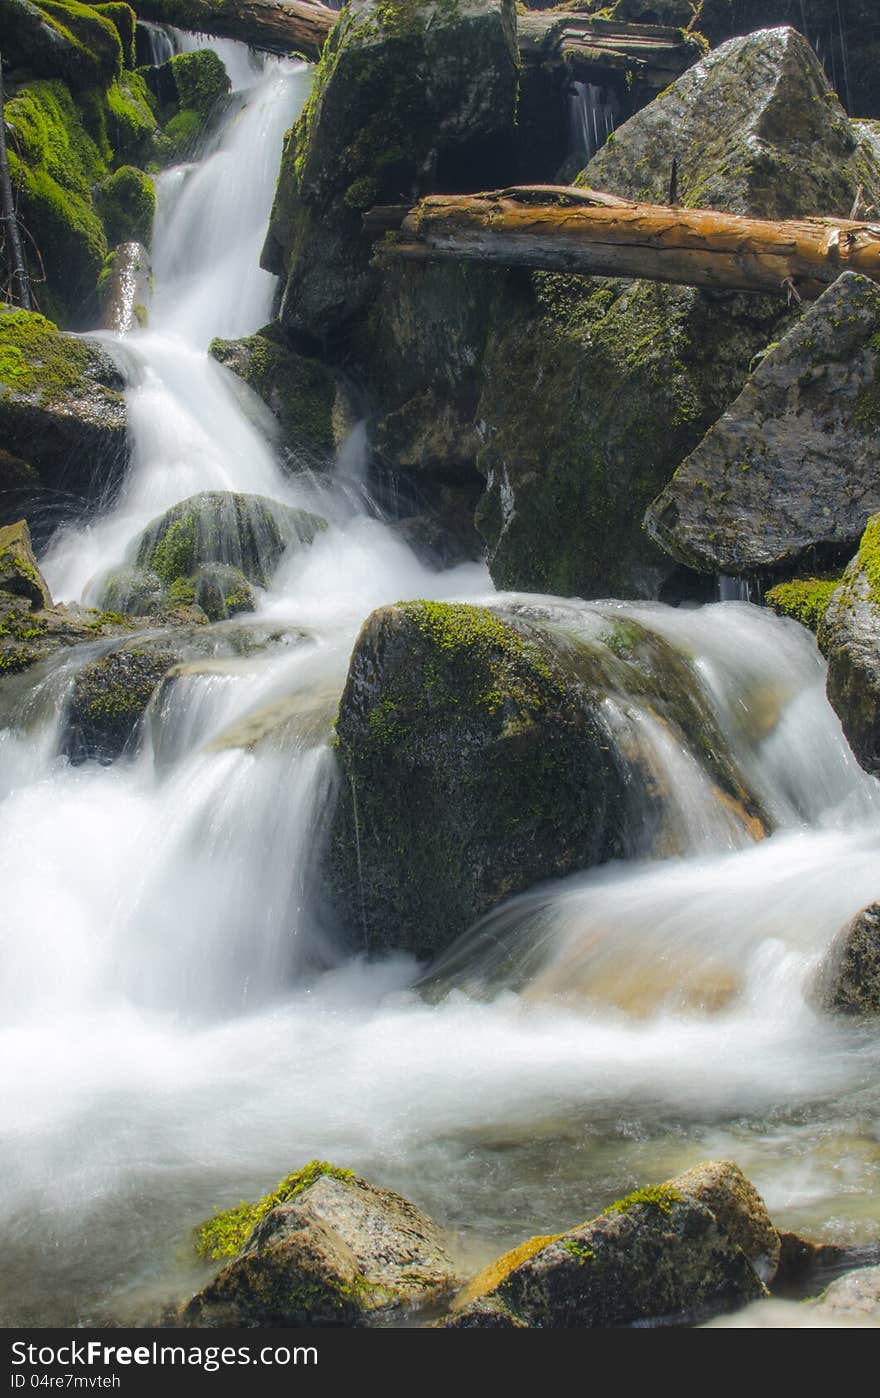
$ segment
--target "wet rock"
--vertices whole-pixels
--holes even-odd
[[[151,236],[156,204],[156,197],[152,179],[140,169],[130,165],[123,165],[116,170],[95,190],[96,205],[103,221],[109,244],[113,246],[128,242],[148,244]]]
[[[100,346],[83,338],[66,335],[40,314],[0,307],[0,430],[6,454],[33,468],[33,484],[25,468],[10,497],[0,496],[0,524],[14,521],[26,510],[34,535],[43,535],[50,521],[57,524],[60,503],[75,506],[111,494],[121,479],[126,461],[126,417],[122,378]]]
[[[25,597],[0,590],[0,678],[21,673],[65,650],[80,644],[129,635],[160,624],[171,627],[190,626],[206,619],[184,611],[171,612],[160,617],[128,616],[111,611],[60,604],[47,608],[34,608]]]
[[[841,577],[799,578],[776,584],[764,594],[764,603],[779,616],[792,618],[817,634],[832,597],[841,584]]]
[[[767,1294],[763,1279],[775,1273],[780,1253],[778,1238],[758,1193],[732,1161],[703,1164],[661,1185],[642,1190],[615,1203],[598,1218],[551,1239],[537,1239],[501,1259],[473,1282],[459,1298],[459,1310],[448,1323],[453,1328],[524,1324],[533,1328],[605,1328],[643,1323],[672,1324],[718,1315]]]
[[[177,504],[146,528],[133,546],[134,562],[109,573],[99,585],[104,606],[156,615],[178,607],[200,607],[212,621],[254,608],[253,586],[266,587],[284,552],[309,545],[327,526],[323,518],[260,496],[221,492],[205,492]]]
[[[181,1322],[203,1326],[354,1326],[382,1313],[414,1310],[449,1293],[455,1284],[454,1270],[438,1227],[406,1199],[325,1162],[313,1161],[255,1206],[244,1205],[204,1224],[197,1234],[202,1250],[218,1258],[234,1251],[234,1259],[181,1310]]]
[[[292,464],[312,465],[326,463],[335,448],[334,412],[337,396],[337,385],[333,373],[318,360],[300,355],[287,347],[277,327],[269,325],[257,334],[240,340],[213,340],[210,346],[211,355],[240,378],[266,404],[278,423],[281,443],[290,455]]]
[[[343,778],[327,860],[327,880],[345,920],[368,949],[402,948],[421,956],[435,955],[498,901],[539,881],[598,863],[622,851],[623,784],[609,738],[584,692],[566,671],[539,627],[504,619],[492,610],[416,601],[383,609],[370,616],[356,644],[337,720],[338,756]]]
[[[811,999],[822,1009],[849,1015],[880,1015],[880,904],[871,904],[859,912],[837,935],[814,982]]]
[[[128,8],[121,5],[94,6],[57,0],[43,5],[33,0],[0,0],[0,21],[2,25],[4,59],[12,68],[22,69],[44,78],[61,78],[76,88],[88,88],[108,82],[118,74],[124,58],[130,59],[130,48],[124,52],[118,27],[111,12]]]
[[[675,565],[641,527],[644,512],[680,464],[741,392],[753,360],[799,317],[781,298],[702,292],[688,288],[541,273],[513,273],[494,306],[484,355],[482,391],[476,415],[483,441],[476,463],[487,481],[476,522],[487,543],[491,573],[498,586],[586,597],[658,597],[675,576]],[[807,45],[792,31],[779,29],[728,44],[682,76],[669,91],[627,121],[587,167],[582,181],[629,196],[668,199],[673,154],[680,164],[680,199],[763,217],[850,211],[860,186],[874,188],[878,167],[857,140]],[[809,143],[805,143],[798,114],[808,112]]]
[[[872,513],[880,508],[880,371],[880,288],[867,278],[845,272],[763,358],[740,395],[681,466],[648,510],[644,521],[653,538],[676,559],[699,571],[740,575],[789,569],[855,548]]]
[[[148,648],[134,641],[108,655],[89,663],[76,674],[65,712],[60,749],[74,764],[93,759],[105,764],[112,762],[122,754],[132,738],[153,694],[166,673],[180,658],[175,650]]]
[[[32,608],[46,608],[52,606],[52,598],[45,580],[40,572],[33,552],[29,530],[26,522],[21,520],[12,525],[0,528],[0,591],[26,599]]]
[[[880,516],[874,516],[868,523],[856,556],[845,570],[842,582],[828,604],[818,630],[819,644],[828,662],[826,689],[829,700],[839,717],[846,737],[860,765],[872,774],[880,774]]]
[[[880,1245],[874,1244],[848,1246],[814,1242],[787,1231],[780,1231],[778,1235],[780,1246],[780,1257],[776,1273],[769,1286],[774,1295],[798,1297],[814,1296],[833,1279],[848,1271],[872,1265],[880,1259]]]
[[[122,333],[147,324],[151,290],[152,272],[149,256],[143,245],[137,242],[125,242],[115,249],[105,278],[99,286],[102,308],[102,328]]]
[[[880,1326],[880,1266],[873,1266],[848,1273],[833,1282],[811,1307],[814,1318],[825,1318],[833,1324]]]
[[[345,9],[325,46],[312,97],[287,142],[262,265],[286,280],[280,316],[286,327],[324,341],[368,306],[379,284],[361,224],[362,211],[376,204],[412,201],[427,190],[494,187],[512,156],[518,69],[514,5],[509,0],[393,0],[364,0]]]

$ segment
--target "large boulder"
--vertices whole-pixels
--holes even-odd
[[[826,688],[829,701],[840,718],[844,733],[859,763],[868,771],[880,775],[880,515],[875,515],[868,523],[857,554],[845,570],[841,584],[828,603],[818,629],[819,644],[828,662]]]
[[[766,1284],[775,1274],[780,1252],[779,1241],[760,1196],[734,1163],[723,1161],[701,1165],[663,1184],[639,1191],[613,1204],[596,1219],[555,1237],[535,1239],[499,1260],[464,1291],[450,1327],[607,1328],[645,1323],[678,1324],[721,1314],[767,1294]]]
[[[35,0],[0,0],[0,20],[2,24],[4,61],[15,70],[25,70],[39,77],[60,78],[76,89],[88,89],[107,83],[119,74],[124,61],[132,67],[131,41],[136,17],[130,7],[123,4],[93,6],[73,0]],[[128,33],[128,46],[123,44],[120,29],[124,26]]]
[[[337,397],[337,385],[333,373],[317,359],[303,356],[286,347],[277,326],[267,326],[257,334],[238,340],[212,340],[209,352],[216,360],[234,373],[266,404],[278,423],[279,440],[291,463],[309,466],[326,462],[332,456],[336,442],[334,415]]]
[[[798,310],[779,298],[703,292],[687,288],[542,273],[513,273],[495,306],[484,361],[483,389],[476,417],[484,439],[477,461],[487,483],[476,521],[488,544],[491,573],[499,586],[586,596],[656,596],[671,583],[677,565],[645,534],[640,522],[651,501],[743,388],[752,361],[797,318]],[[764,31],[725,45],[682,76],[667,93],[631,118],[585,169],[582,182],[632,197],[669,198],[673,154],[680,165],[679,199],[757,216],[849,213],[860,188],[878,186],[880,167],[857,141],[811,50],[793,30]],[[804,145],[799,114],[809,109],[810,143]],[[730,108],[736,121],[720,118]]]
[[[494,185],[512,156],[518,72],[514,4],[509,0],[350,0],[325,44],[312,95],[285,146],[273,212],[262,264],[285,280],[281,317],[286,327],[324,341],[367,307],[379,285],[371,264],[371,244],[361,229],[362,211],[375,204],[409,202],[431,190],[463,190]]]
[[[578,689],[539,627],[509,620],[490,609],[415,601],[379,610],[367,620],[356,645],[337,720],[337,752],[343,776],[327,858],[327,879],[346,922],[369,949],[404,948],[424,957],[437,953],[498,901],[539,881],[598,863],[622,851],[623,780],[610,741],[585,692]]]
[[[838,1013],[853,1015],[880,1015],[880,904],[871,904],[859,912],[837,935],[817,975],[812,988],[812,998],[820,1008]]]
[[[880,287],[865,277],[845,272],[763,358],[737,399],[710,430],[648,510],[644,521],[652,537],[672,556],[699,571],[740,575],[787,570],[852,554],[870,516],[880,508]]]
[[[132,641],[108,655],[90,662],[77,672],[66,705],[59,748],[75,765],[91,759],[108,765],[121,755],[132,739],[153,695],[166,673],[179,660],[179,654],[164,641],[157,646]]]
[[[270,1195],[254,1205],[242,1205],[208,1221],[196,1233],[200,1251],[217,1258],[233,1255],[233,1260],[183,1308],[179,1319],[185,1324],[205,1326],[353,1326],[382,1316],[415,1310],[444,1298],[455,1285],[455,1272],[439,1228],[406,1199],[325,1162],[314,1161],[287,1179]]]
[[[109,495],[121,480],[126,460],[126,414],[120,374],[99,344],[63,333],[42,315],[0,306],[0,431],[6,453],[33,468],[12,476],[12,490],[0,496],[0,523],[15,521],[28,505],[32,527],[38,536],[58,520],[59,501],[72,500],[75,505]]]

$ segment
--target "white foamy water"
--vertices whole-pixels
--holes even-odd
[[[733,1156],[758,1184],[779,1223],[847,1242],[878,1238],[880,1043],[868,1027],[824,1019],[810,1006],[810,980],[837,927],[878,893],[878,788],[857,767],[825,698],[823,665],[807,633],[740,601],[680,612],[658,606],[493,596],[486,569],[475,564],[441,573],[424,566],[388,524],[368,512],[365,429],[354,429],[329,480],[284,472],[266,420],[242,410],[233,379],[204,353],[212,335],[250,333],[269,318],[273,284],[257,267],[283,133],[306,98],[308,70],[272,59],[256,67],[240,47],[203,40],[227,57],[240,103],[201,163],[163,175],[155,252],[157,287],[150,329],[110,343],[127,377],[133,456],[122,492],[107,512],[57,538],[45,562],[56,596],[90,599],[100,573],[123,560],[140,530],[167,507],[202,489],[248,491],[318,510],[331,524],[310,547],[282,560],[254,616],[203,629],[188,664],[159,689],[133,751],[111,766],[71,765],[57,750],[64,696],[78,665],[103,650],[99,642],[0,692],[0,866],[3,881],[0,1151],[5,1323],[64,1324],[146,1316],[206,1275],[188,1250],[189,1229],[212,1210],[259,1194],[313,1155],[334,1160],[407,1194],[455,1231],[472,1265],[531,1234],[569,1227],[628,1190],[708,1157]],[[607,735],[631,773],[634,858],[512,899],[430,970],[401,955],[372,965],[350,954],[346,930],[327,920],[316,858],[335,790],[330,728],[358,627],[375,606],[410,596],[488,600],[536,619],[573,647],[587,647],[604,680]],[[671,665],[667,704],[638,681],[639,666]],[[628,655],[621,624],[648,636],[651,660]]]

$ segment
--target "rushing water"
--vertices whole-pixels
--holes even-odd
[[[163,509],[201,489],[247,490],[320,510],[332,527],[279,568],[255,615],[205,629],[189,664],[159,689],[134,752],[110,766],[72,765],[57,752],[64,695],[77,668],[103,645],[84,647],[0,695],[0,862],[4,888],[0,1143],[4,1253],[2,1319],[9,1324],[141,1319],[206,1275],[187,1245],[191,1226],[215,1208],[258,1194],[312,1156],[334,1159],[410,1196],[457,1233],[462,1257],[474,1265],[526,1235],[569,1227],[625,1191],[708,1157],[733,1156],[760,1187],[778,1223],[836,1240],[878,1239],[880,1044],[871,1028],[821,1018],[810,1006],[809,981],[837,928],[877,893],[880,810],[875,784],[858,770],[824,697],[823,666],[807,633],[741,601],[679,611],[653,606],[493,596],[483,567],[437,572],[425,567],[369,505],[363,426],[351,433],[329,478],[283,470],[261,414],[243,411],[233,379],[204,352],[212,334],[246,334],[268,319],[273,285],[256,266],[283,132],[305,99],[309,77],[302,64],[253,60],[231,45],[239,104],[201,162],[163,175],[154,251],[157,283],[150,330],[106,341],[126,372],[133,455],[124,491],[103,515],[57,536],[44,561],[56,597],[91,599],[102,570],[124,559],[134,536]],[[568,645],[587,645],[606,679],[608,736],[631,767],[636,809],[655,812],[642,858],[534,890],[497,910],[432,969],[401,955],[371,964],[346,952],[344,932],[321,921],[312,880],[335,777],[327,736],[357,629],[372,607],[407,596],[483,598],[538,619]],[[645,693],[613,639],[621,622],[676,660],[699,732]]]

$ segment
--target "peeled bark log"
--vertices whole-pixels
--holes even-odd
[[[632,277],[713,289],[766,293],[787,291],[802,299],[813,300],[844,270],[859,272],[880,283],[880,225],[833,218],[814,218],[773,222],[700,209],[641,204],[601,192],[564,186],[528,186],[472,195],[429,195],[412,209],[378,208],[365,214],[365,228],[378,234],[397,228],[400,233],[379,245],[380,256],[410,260],[457,260],[592,275]]]
[[[295,52],[312,61],[319,59],[326,39],[338,18],[338,11],[321,4],[319,0],[138,0],[137,11],[140,17],[154,22],[171,24],[204,33],[239,40],[266,51],[284,55]]]

